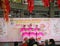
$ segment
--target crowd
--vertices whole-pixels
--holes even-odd
[[[34,39],[29,39],[25,41],[22,45],[23,46],[56,46],[55,43],[54,39],[52,39],[46,40],[41,42],[41,44],[37,41]]]

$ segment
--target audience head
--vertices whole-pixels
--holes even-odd
[[[31,45],[34,46],[39,46],[38,42],[35,42]]]
[[[45,43],[48,43],[48,40],[45,40]]]
[[[55,44],[55,43],[54,39],[50,39],[49,42],[49,44]]]

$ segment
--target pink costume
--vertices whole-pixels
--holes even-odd
[[[28,28],[28,31],[32,31],[34,29],[32,28]]]
[[[27,28],[22,28],[21,27],[20,32],[24,32],[26,29]]]
[[[25,32],[26,28],[22,28],[20,29],[20,33],[21,37],[20,35],[21,38],[24,32]]]
[[[34,31],[37,32],[39,31],[39,28],[34,28]]]

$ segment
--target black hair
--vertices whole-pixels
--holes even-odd
[[[32,46],[33,43],[35,43],[35,39],[29,39],[29,41],[28,46]]]
[[[55,43],[54,39],[50,39],[49,42],[51,42],[52,44],[56,44]]]

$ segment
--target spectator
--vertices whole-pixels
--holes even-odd
[[[31,45],[33,46],[39,46],[38,42],[36,42]]]
[[[48,40],[45,40],[45,46],[48,46]]]
[[[28,46],[28,40],[24,40],[26,41],[21,45],[24,46]]]
[[[55,43],[54,39],[50,39],[49,42],[49,46],[56,46]]]
[[[22,46],[28,46],[28,38],[26,37],[23,42]]]
[[[33,43],[35,43],[35,39],[32,38],[30,39],[29,40],[28,46],[32,46]]]

